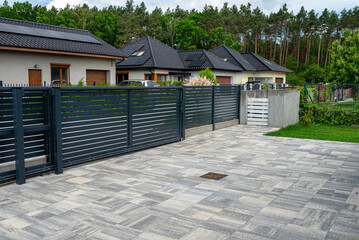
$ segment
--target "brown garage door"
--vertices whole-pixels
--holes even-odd
[[[227,85],[231,84],[231,77],[223,76],[217,76],[216,79],[217,79],[217,83],[221,85]]]
[[[87,70],[86,73],[86,84],[89,86],[93,86],[95,82],[96,84],[94,85],[99,85],[101,83],[107,83],[106,78],[106,71],[100,70]]]

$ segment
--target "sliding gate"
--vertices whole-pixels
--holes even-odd
[[[182,88],[178,87],[164,88],[146,88],[142,87],[130,88],[102,87],[98,88],[92,87],[67,87],[63,88],[55,87],[0,88],[0,182],[16,179],[18,184],[25,183],[26,175],[35,174],[54,169],[57,174],[62,173],[64,167],[74,164],[118,154],[125,152],[147,148],[181,140],[183,137]]]
[[[180,108],[180,99],[181,89],[177,88],[153,88],[155,89],[143,88],[74,88],[69,90],[64,89],[61,94],[62,138],[62,146],[63,160],[65,165],[113,155],[125,152],[159,145],[180,140],[181,139]]]

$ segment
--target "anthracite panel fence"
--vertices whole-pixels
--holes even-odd
[[[156,88],[132,87],[0,87],[0,183],[16,179],[17,184],[24,184],[27,176],[54,170],[56,174],[62,174],[63,168],[75,164],[128,152],[161,145],[185,139],[185,129],[204,125],[213,124],[213,130],[216,123],[235,119],[239,119],[239,108],[240,90],[239,86],[202,86],[198,87],[160,87]]]

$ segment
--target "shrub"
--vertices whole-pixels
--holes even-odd
[[[190,78],[188,82],[184,85],[187,86],[210,86],[214,85],[212,81],[209,80],[205,77],[194,77]]]
[[[335,110],[319,109],[317,114],[315,115],[314,120],[315,123],[320,123],[332,125],[355,125],[359,124],[359,111],[357,110],[350,111],[340,110]]]
[[[206,78],[209,80],[215,85],[217,84],[217,81],[213,72],[208,68],[205,69],[199,72],[199,77]]]

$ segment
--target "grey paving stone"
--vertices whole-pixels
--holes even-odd
[[[134,239],[138,240],[151,239],[224,239],[228,240],[253,239],[359,239],[359,144],[285,138],[267,137],[262,134],[275,129],[264,127],[240,125],[191,137],[183,141],[129,154],[122,155],[66,169],[62,175],[53,174],[28,179],[25,185],[10,184],[0,188],[0,239]],[[218,181],[198,177],[208,172],[217,172],[229,175]]]

